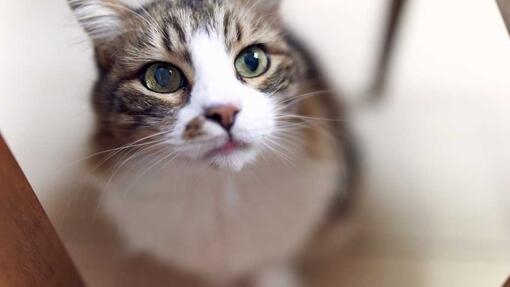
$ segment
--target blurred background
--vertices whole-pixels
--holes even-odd
[[[286,0],[283,6],[283,14],[288,23],[308,44],[319,57],[332,83],[352,106],[351,123],[360,140],[366,172],[358,213],[360,225],[355,240],[344,251],[311,270],[310,276],[314,286],[500,286],[510,272],[510,41],[495,1],[467,0],[411,0],[404,15],[386,90],[381,101],[371,106],[361,104],[368,94],[384,34],[384,25],[390,0]],[[62,214],[52,211],[52,202],[63,186],[72,186],[79,175],[76,163],[87,154],[87,141],[93,122],[88,97],[95,75],[91,47],[64,0],[0,0],[0,129],[57,227]],[[86,277],[94,271],[81,270]]]

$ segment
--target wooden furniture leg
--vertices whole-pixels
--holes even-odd
[[[29,184],[1,136],[0,137],[0,287],[83,287],[82,282],[49,220]]]
[[[510,32],[510,0],[497,0],[498,5],[499,7],[505,23],[509,32]]]
[[[384,92],[388,76],[388,72],[390,68],[391,61],[394,51],[395,43],[397,39],[399,28],[406,5],[409,0],[393,0],[389,8],[384,38],[381,49],[379,53],[372,89],[373,100],[380,100]]]

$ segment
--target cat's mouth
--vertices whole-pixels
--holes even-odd
[[[249,144],[232,138],[229,138],[227,141],[220,146],[215,148],[209,152],[206,156],[206,158],[212,158],[220,156],[228,156],[238,151],[240,151],[245,150],[249,148]]]

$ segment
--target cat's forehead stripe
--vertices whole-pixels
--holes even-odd
[[[175,31],[177,32],[179,39],[182,42],[186,42],[186,35],[184,31],[182,26],[179,23],[179,22],[174,19],[171,18],[172,22],[171,20],[170,24],[174,30]]]
[[[186,45],[190,35],[198,30],[202,30],[211,33],[217,33],[222,32],[224,37],[227,48],[231,49],[235,43],[241,41],[246,31],[251,30],[255,30],[261,24],[253,19],[247,19],[251,17],[247,11],[240,10],[236,6],[231,3],[224,1],[193,1],[193,3],[186,1],[182,1],[167,3],[161,3],[157,1],[149,4],[137,12],[150,23],[154,21],[161,25],[158,37],[163,37],[163,41],[165,47],[172,52],[182,50]],[[144,30],[150,30],[151,27],[144,27]],[[147,23],[140,23],[146,25]]]

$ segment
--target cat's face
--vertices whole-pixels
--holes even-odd
[[[139,8],[131,8],[112,0],[70,0],[71,5],[83,25],[94,41],[100,76],[94,95],[94,101],[101,129],[115,137],[118,142],[125,144],[138,140],[164,139],[163,144],[171,147],[173,157],[206,162],[222,167],[238,170],[255,159],[270,143],[277,140],[282,116],[289,107],[289,98],[296,93],[299,72],[297,60],[286,40],[275,10],[278,6],[275,0],[179,0],[155,1]]]

